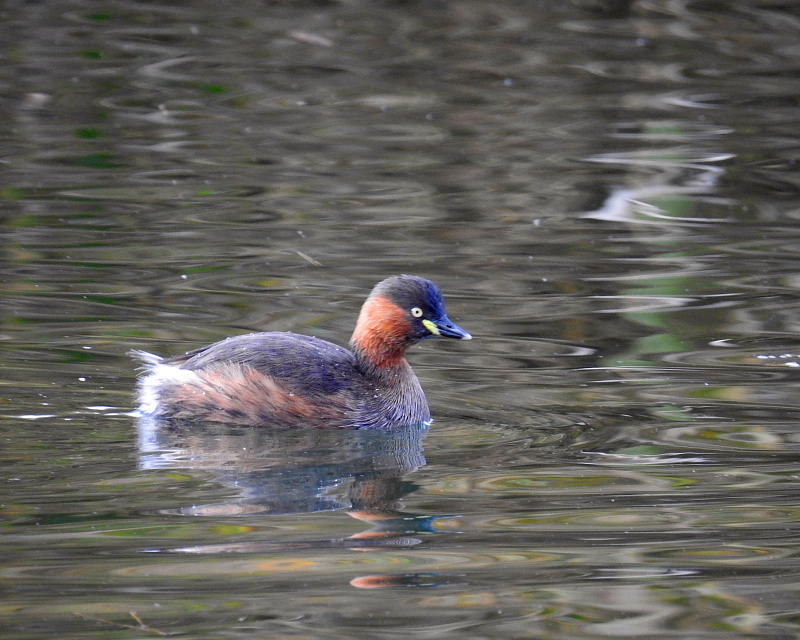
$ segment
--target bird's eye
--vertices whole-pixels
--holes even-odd
[[[414,317],[418,318],[423,316],[423,311],[420,307],[415,307],[411,309],[411,315]]]

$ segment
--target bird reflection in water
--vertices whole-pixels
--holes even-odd
[[[181,515],[222,517],[299,514],[345,508],[352,517],[370,525],[369,529],[342,540],[304,541],[285,543],[247,543],[186,548],[178,550],[187,553],[250,552],[280,549],[334,547],[366,550],[384,547],[411,546],[422,542],[415,534],[435,532],[436,516],[427,516],[400,511],[400,499],[416,490],[418,486],[403,478],[425,464],[422,442],[428,428],[427,424],[380,430],[324,429],[280,429],[201,422],[162,421],[143,415],[139,423],[140,466],[144,469],[182,469],[210,472],[219,483],[236,491],[236,495],[227,501],[183,507],[174,512]],[[347,493],[336,489],[348,483]]]

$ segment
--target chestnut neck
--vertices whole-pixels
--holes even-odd
[[[411,327],[404,310],[383,294],[373,294],[365,302],[359,315],[350,343],[352,349],[360,365],[376,375],[395,374],[400,370],[409,368],[405,358],[405,353],[411,344],[410,333]]]

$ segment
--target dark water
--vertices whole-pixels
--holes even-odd
[[[796,638],[800,634],[798,478],[800,474],[800,11],[793,1],[716,2],[579,0],[571,2],[8,2],[0,11],[4,61],[0,81],[3,240],[0,417],[2,424],[3,638],[306,638]],[[161,433],[135,426],[131,347],[172,355],[226,336],[256,330],[292,330],[346,343],[365,293],[382,277],[403,272],[431,277],[445,288],[451,317],[477,337],[471,343],[426,342],[410,354],[436,415],[430,430],[377,434],[198,428]]]

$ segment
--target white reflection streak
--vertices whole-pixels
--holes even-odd
[[[616,308],[595,310],[595,313],[625,313],[647,311],[665,308],[686,306],[697,301],[697,298],[687,297],[643,296],[591,296],[590,299],[603,300],[618,300],[631,302],[631,306],[627,306]],[[637,304],[633,304],[633,301],[641,301]]]
[[[198,58],[191,56],[180,56],[182,57],[168,59],[140,67],[138,72],[142,75],[163,80],[182,81],[193,81],[198,79],[195,76],[184,73],[169,72],[167,69],[174,66],[194,61]]]
[[[640,454],[636,455],[630,454],[609,453],[590,451],[584,452],[601,458],[605,457],[607,460],[602,460],[587,463],[601,466],[618,464],[647,465],[685,464],[687,463],[696,464],[708,462],[709,458],[701,456],[653,454],[651,455]]]
[[[674,185],[662,183],[649,183],[637,187],[614,190],[599,209],[585,213],[582,217],[592,219],[611,221],[642,221],[636,217],[636,212],[643,213],[656,221],[660,220],[674,222],[701,222],[703,218],[690,218],[668,215],[660,208],[647,200],[679,195],[689,196],[711,194],[716,188],[718,179],[726,171],[722,168],[704,163],[718,162],[732,158],[735,154],[725,153],[716,153],[683,161],[647,156],[643,157],[636,154],[620,155],[611,154],[595,156],[585,159],[590,162],[605,164],[620,164],[641,167],[653,167],[671,171],[690,169],[698,171],[698,175],[686,185]],[[680,154],[680,150],[671,149],[663,153]],[[722,202],[731,202],[724,198]]]
[[[592,219],[611,221],[636,221],[634,207],[645,208],[647,216],[666,221],[698,221],[703,219],[679,217],[663,214],[662,209],[645,201],[649,199],[678,195],[704,195],[712,192],[714,187],[710,185],[677,186],[665,185],[653,185],[631,189],[620,189],[613,192],[599,209],[586,213],[582,217]]]

